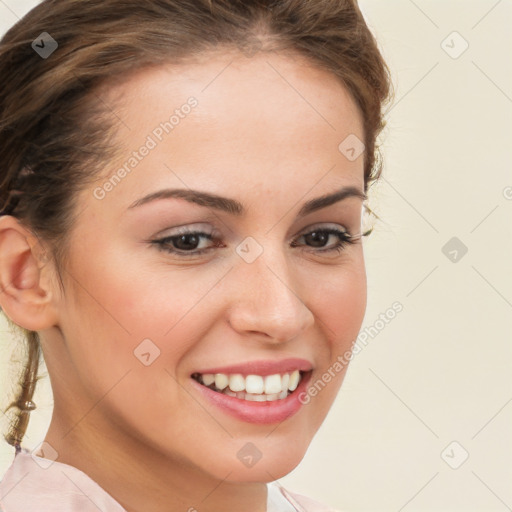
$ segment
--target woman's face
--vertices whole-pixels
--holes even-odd
[[[366,305],[366,280],[361,240],[341,245],[345,233],[360,234],[363,190],[363,160],[340,143],[364,139],[360,116],[352,99],[332,74],[316,69],[302,59],[260,53],[250,58],[225,54],[178,67],[170,65],[140,72],[106,92],[101,98],[119,117],[117,141],[124,148],[121,159],[106,166],[102,178],[79,195],[75,207],[80,213],[70,238],[69,265],[63,275],[66,293],[58,297],[59,330],[49,330],[43,344],[55,396],[54,420],[65,431],[97,443],[110,438],[134,456],[150,449],[190,469],[234,481],[271,481],[288,473],[299,463],[336,397],[346,370],[335,363],[344,359],[360,329]],[[270,401],[250,401],[209,390],[192,376],[225,373],[234,387],[245,385],[255,395],[261,382],[273,396]],[[308,373],[286,400],[273,391],[283,388],[295,368]],[[337,201],[310,202],[343,190]],[[317,383],[317,393],[304,394],[306,380],[309,387]],[[224,376],[214,381],[222,388]]]

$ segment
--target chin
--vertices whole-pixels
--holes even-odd
[[[279,443],[268,443],[265,439],[244,442],[236,439],[236,449],[231,457],[225,452],[207,464],[209,473],[214,473],[217,478],[232,482],[270,482],[286,476],[296,468],[304,457],[311,440],[304,440],[304,446],[298,443],[296,437],[291,437],[288,443],[282,437],[276,434],[275,439]]]
[[[261,460],[251,467],[245,467],[240,465],[232,466],[226,471],[232,471],[225,480],[230,482],[262,483],[267,483],[281,478],[292,472],[298,465],[302,461],[303,455],[300,457],[287,457],[285,460],[276,458],[265,463]],[[216,475],[223,480],[228,472]]]

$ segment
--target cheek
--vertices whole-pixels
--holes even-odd
[[[155,261],[148,263],[144,250],[140,253],[145,257],[136,257],[119,250],[99,244],[95,253],[103,256],[90,261],[83,258],[76,260],[72,273],[74,278],[72,283],[73,293],[77,298],[75,309],[80,311],[84,308],[106,333],[119,337],[128,337],[134,342],[153,337],[161,339],[190,312],[199,301],[209,280],[193,276],[193,269],[177,269]]]
[[[147,390],[151,388],[153,394],[164,387],[167,393],[175,387],[171,381],[174,377],[183,378],[175,374],[182,360],[198,340],[206,336],[216,312],[209,297],[205,297],[205,291],[214,288],[220,277],[216,272],[201,272],[193,268],[174,269],[160,264],[144,267],[138,259],[98,248],[96,254],[102,253],[101,264],[96,260],[76,260],[72,273],[70,290],[74,299],[62,325],[74,365],[83,382],[87,382],[91,393],[101,395],[129,371],[128,380],[133,383],[132,400],[147,401]]]
[[[146,369],[145,362],[151,361],[160,362],[165,354],[163,341],[173,334],[172,329],[186,313],[187,303],[181,291],[166,287],[156,281],[154,276],[145,275],[143,271],[126,258],[110,253],[103,248],[96,247],[96,254],[103,254],[102,258],[88,260],[78,257],[69,271],[68,289],[65,312],[61,324],[73,362],[82,379],[96,387],[98,392],[103,392],[127,372]],[[168,349],[179,357],[180,345],[167,343]]]
[[[303,293],[308,305],[316,319],[316,329],[320,335],[313,337],[314,349],[318,365],[301,399],[304,406],[304,413],[307,417],[307,426],[310,437],[317,431],[328,413],[341,387],[348,367],[346,353],[351,350],[352,345],[358,334],[364,317],[366,306],[366,276],[362,254],[356,251],[339,266],[326,267],[315,273],[314,278],[309,280],[308,291]]]
[[[74,283],[70,290],[74,298],[72,307],[67,309],[62,325],[73,368],[73,387],[81,392],[81,408],[87,410],[100,401],[100,407],[94,407],[94,417],[105,416],[120,424],[129,424],[139,429],[140,436],[147,435],[144,419],[159,417],[161,407],[166,413],[159,418],[163,427],[171,428],[169,409],[187,410],[192,407],[188,395],[184,397],[176,378],[176,370],[185,354],[201,335],[200,307],[194,308],[203,293],[200,288],[186,287],[190,274],[183,273],[172,281],[184,285],[187,294],[180,288],[171,287],[151,276],[119,264],[97,265],[93,263],[73,270]]]
[[[323,275],[315,280],[316,291],[311,297],[311,307],[319,321],[319,327],[329,341],[331,351],[330,358],[333,359],[348,349],[359,333],[366,309],[367,292],[364,262],[362,258],[354,258],[345,265],[324,271]]]

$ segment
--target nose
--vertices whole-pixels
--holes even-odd
[[[314,323],[314,315],[296,289],[297,284],[283,255],[272,257],[266,251],[251,263],[240,261],[233,277],[236,281],[236,291],[233,295],[228,319],[231,327],[241,335],[258,334],[265,337],[267,342],[280,343],[294,339]]]

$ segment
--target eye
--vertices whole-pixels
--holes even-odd
[[[186,229],[182,229],[178,234],[151,241],[151,243],[156,245],[161,250],[174,254],[186,256],[202,254],[214,247],[219,247],[220,245],[216,239],[215,241],[213,234],[199,231],[190,231]],[[205,240],[214,241],[213,247],[206,247],[198,248],[202,239]]]
[[[327,253],[333,251],[340,253],[348,244],[355,244],[359,238],[359,236],[352,236],[349,232],[336,228],[320,228],[309,231],[298,238],[299,240],[303,238],[307,243],[311,244],[315,248],[321,247],[314,252]],[[325,248],[331,236],[338,240],[333,246]],[[293,248],[299,245],[295,241],[291,244]]]
[[[174,235],[150,241],[151,244],[156,245],[158,249],[182,257],[198,256],[203,254],[210,250],[223,247],[222,243],[211,233],[181,229]],[[312,230],[300,236],[290,244],[293,248],[302,246],[296,240],[304,239],[308,247],[313,248],[312,252],[327,253],[333,251],[341,252],[348,244],[354,244],[359,240],[360,236],[355,236],[346,231],[337,228],[329,227],[313,229]],[[201,247],[201,240],[213,242],[213,244]],[[337,242],[331,247],[327,246],[331,237]]]

